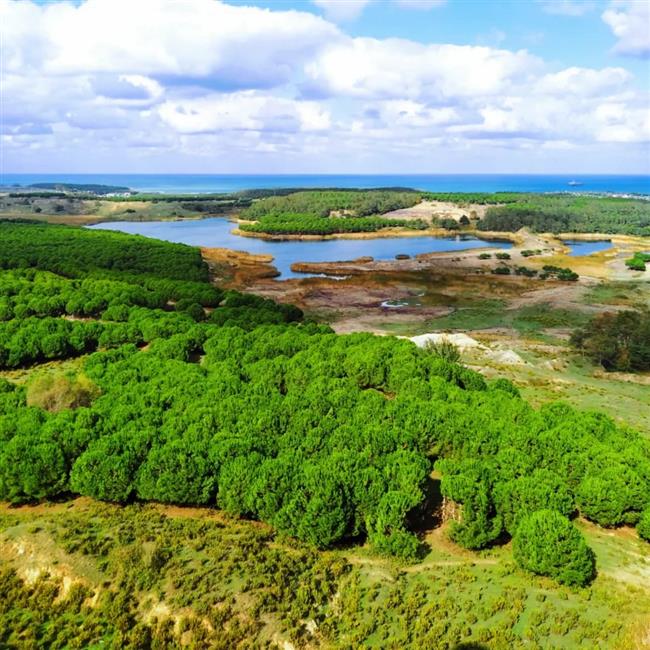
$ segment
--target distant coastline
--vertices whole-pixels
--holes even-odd
[[[14,186],[24,187],[38,183],[54,183],[93,184],[126,187],[139,192],[180,193],[222,193],[256,189],[311,188],[327,187],[348,188],[407,187],[423,191],[444,192],[568,192],[584,194],[607,194],[619,196],[650,196],[650,175],[581,175],[575,174],[557,175],[511,174],[390,174],[367,175],[343,174],[289,174],[283,175],[229,174],[3,174],[0,178],[0,186],[5,190]],[[571,183],[580,182],[579,187]]]

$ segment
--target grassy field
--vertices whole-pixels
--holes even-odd
[[[14,198],[0,195],[0,218],[14,218],[31,219],[53,223],[87,224],[108,221],[144,221],[189,218],[199,218],[232,212],[238,202],[233,199],[221,199],[198,201],[190,200],[144,200],[116,201],[98,198],[90,199],[72,197],[64,198]]]
[[[421,562],[407,566],[377,556],[362,548],[318,552],[274,535],[268,526],[224,518],[220,513],[207,509],[131,505],[123,508],[79,499],[73,502],[0,510],[0,593],[13,612],[0,607],[0,646],[12,647],[109,647],[138,648],[158,643],[160,647],[231,647],[358,648],[637,648],[649,628],[648,562],[639,562],[640,543],[631,531],[611,534],[586,524],[582,527],[596,553],[601,572],[591,587],[573,590],[516,569],[507,546],[475,554],[447,543],[444,525],[422,534],[431,549]]]

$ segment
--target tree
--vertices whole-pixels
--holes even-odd
[[[136,473],[146,454],[148,446],[147,436],[139,436],[123,429],[123,433],[104,437],[92,442],[87,449],[76,461],[72,469],[70,480],[71,487],[76,492],[102,500],[122,503],[128,501],[134,493]]]
[[[532,513],[521,521],[513,540],[513,552],[515,560],[520,566],[534,573],[551,577],[564,584],[583,586],[589,583],[595,575],[595,561],[593,553],[586,543],[583,536],[567,518],[553,510],[543,509]]]
[[[522,476],[507,482],[500,482],[495,489],[495,499],[498,512],[503,518],[505,528],[511,535],[515,534],[521,519],[532,512],[545,508],[554,510],[568,517],[574,510],[573,496],[569,491],[561,477],[554,473],[544,469],[537,469],[529,476]]]
[[[168,503],[189,504],[206,504],[213,499],[216,488],[216,468],[209,462],[207,451],[203,445],[181,439],[169,442],[163,446],[152,449],[148,455],[147,459],[140,469],[137,484],[137,493],[140,498]]]
[[[650,542],[650,507],[648,507],[642,514],[640,519],[637,525],[637,531],[640,537],[646,541]]]
[[[617,468],[610,468],[598,475],[587,476],[581,483],[577,490],[577,505],[584,516],[602,526],[609,527],[616,526],[624,522],[624,515],[626,511],[628,498],[626,485],[617,472]]]
[[[646,309],[642,311],[626,311],[615,313],[607,313],[596,316],[584,327],[577,330],[572,334],[571,343],[596,363],[601,364],[607,371],[644,371],[650,369],[650,310]]]
[[[7,500],[16,503],[47,498],[61,493],[67,487],[67,470],[62,450],[55,441],[35,436],[18,435],[8,442],[0,454],[0,500]]]

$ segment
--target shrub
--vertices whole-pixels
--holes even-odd
[[[572,334],[571,341],[573,345],[584,353],[593,361],[600,364],[608,371],[643,371],[650,370],[650,311],[627,311],[615,313],[607,313],[595,316],[585,327],[577,330]]]
[[[507,260],[511,259],[511,255],[508,253],[502,252],[498,252],[500,253],[496,253],[496,258],[500,260]]]
[[[425,351],[433,355],[441,358],[447,361],[456,363],[460,361],[461,357],[461,353],[457,345],[446,339],[437,342],[431,339],[426,341],[424,348]]]
[[[449,230],[458,230],[460,227],[459,223],[455,219],[451,218],[442,218],[439,223],[442,228]]]
[[[37,406],[51,412],[55,412],[65,409],[73,409],[83,406],[88,406],[99,393],[99,389],[84,375],[80,375],[72,379],[62,374],[45,374],[35,379],[29,386],[27,390],[27,406]]]
[[[640,537],[646,541],[650,542],[650,506],[642,513],[640,520],[637,525],[637,531]]]
[[[641,271],[645,271],[646,267],[646,263],[650,262],[650,253],[636,252],[633,257],[625,261],[626,266],[631,270]]]
[[[556,511],[544,509],[534,512],[522,520],[514,537],[513,550],[515,560],[522,567],[534,573],[551,577],[564,584],[582,586],[588,584],[595,576],[595,562],[593,553],[586,543],[583,536],[568,519]]]

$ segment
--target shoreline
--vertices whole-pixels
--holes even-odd
[[[463,236],[491,241],[502,241],[515,245],[519,242],[518,232],[506,232],[467,230],[450,231],[443,228],[431,228],[423,230],[416,230],[404,228],[388,228],[371,232],[334,233],[326,235],[298,234],[288,234],[280,235],[243,231],[235,227],[230,233],[237,236],[270,241],[325,241],[341,239],[359,240],[376,239],[397,238],[432,237],[448,239]]]

